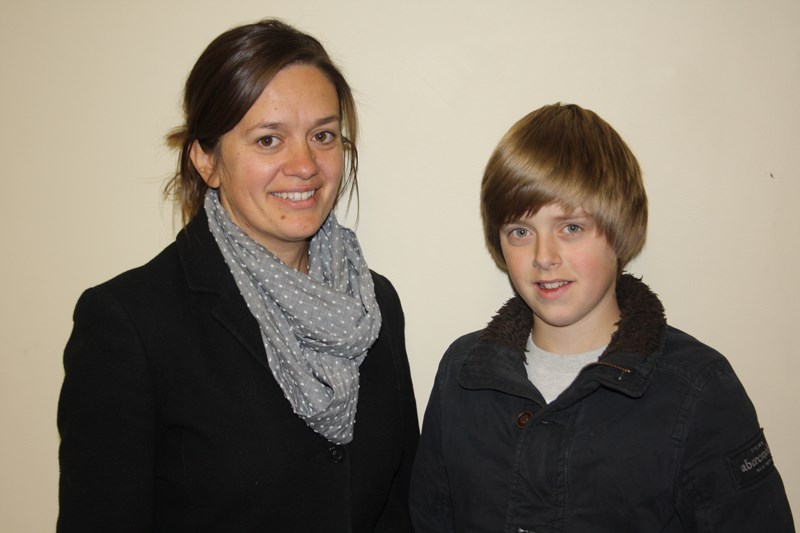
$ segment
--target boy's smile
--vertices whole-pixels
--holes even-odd
[[[619,319],[619,309],[616,301],[617,257],[592,217],[581,210],[568,211],[558,204],[547,204],[534,215],[521,218],[501,227],[500,242],[510,278],[516,290],[533,312],[534,328],[534,341],[541,349],[562,354],[585,352],[608,343]]]

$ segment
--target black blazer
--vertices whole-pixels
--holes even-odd
[[[59,532],[300,531],[350,532],[411,531],[407,508],[408,479],[418,436],[418,423],[405,346],[403,313],[395,290],[386,278],[373,273],[376,294],[383,318],[380,334],[360,368],[360,390],[353,442],[337,447],[310,429],[292,410],[269,370],[257,323],[248,310],[208,228],[204,211],[161,254],[145,265],[86,291],[76,305],[73,331],[64,353],[65,377],[58,410],[61,466]]]

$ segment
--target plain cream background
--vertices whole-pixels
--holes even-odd
[[[554,101],[576,102],[597,111],[623,135],[640,159],[652,203],[648,246],[630,270],[642,276],[664,300],[670,322],[718,348],[731,360],[755,403],[796,513],[800,508],[800,459],[791,452],[800,431],[796,324],[799,293],[800,225],[796,209],[800,160],[800,4],[795,0],[636,1],[356,2],[140,0],[136,2],[4,0],[0,6],[0,146],[4,185],[0,197],[3,293],[0,309],[0,531],[52,532],[57,514],[58,444],[55,416],[62,371],[60,354],[70,332],[72,306],[83,289],[148,260],[173,238],[176,227],[159,191],[175,160],[162,143],[163,134],[179,122],[181,84],[205,44],[230,26],[276,15],[321,38],[356,90],[362,124],[360,239],[371,266],[393,280],[406,307],[408,347],[421,412],[424,408],[439,357],[455,336],[482,327],[511,291],[483,248],[477,204],[480,175],[491,150],[508,127],[529,110]]]

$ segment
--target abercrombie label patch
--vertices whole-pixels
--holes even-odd
[[[773,470],[774,465],[770,450],[763,434],[763,428],[751,441],[741,448],[727,456],[728,465],[737,487],[741,489],[754,483],[763,478]]]

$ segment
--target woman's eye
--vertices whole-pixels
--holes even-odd
[[[260,146],[267,148],[271,148],[276,146],[279,142],[278,138],[274,136],[263,136],[258,139],[257,142]]]
[[[332,142],[336,139],[336,134],[330,131],[322,131],[314,134],[313,136],[314,140],[323,144],[328,144]]]
[[[514,228],[510,230],[509,234],[510,238],[520,239],[525,237],[528,236],[529,232],[527,229],[523,228]]]

